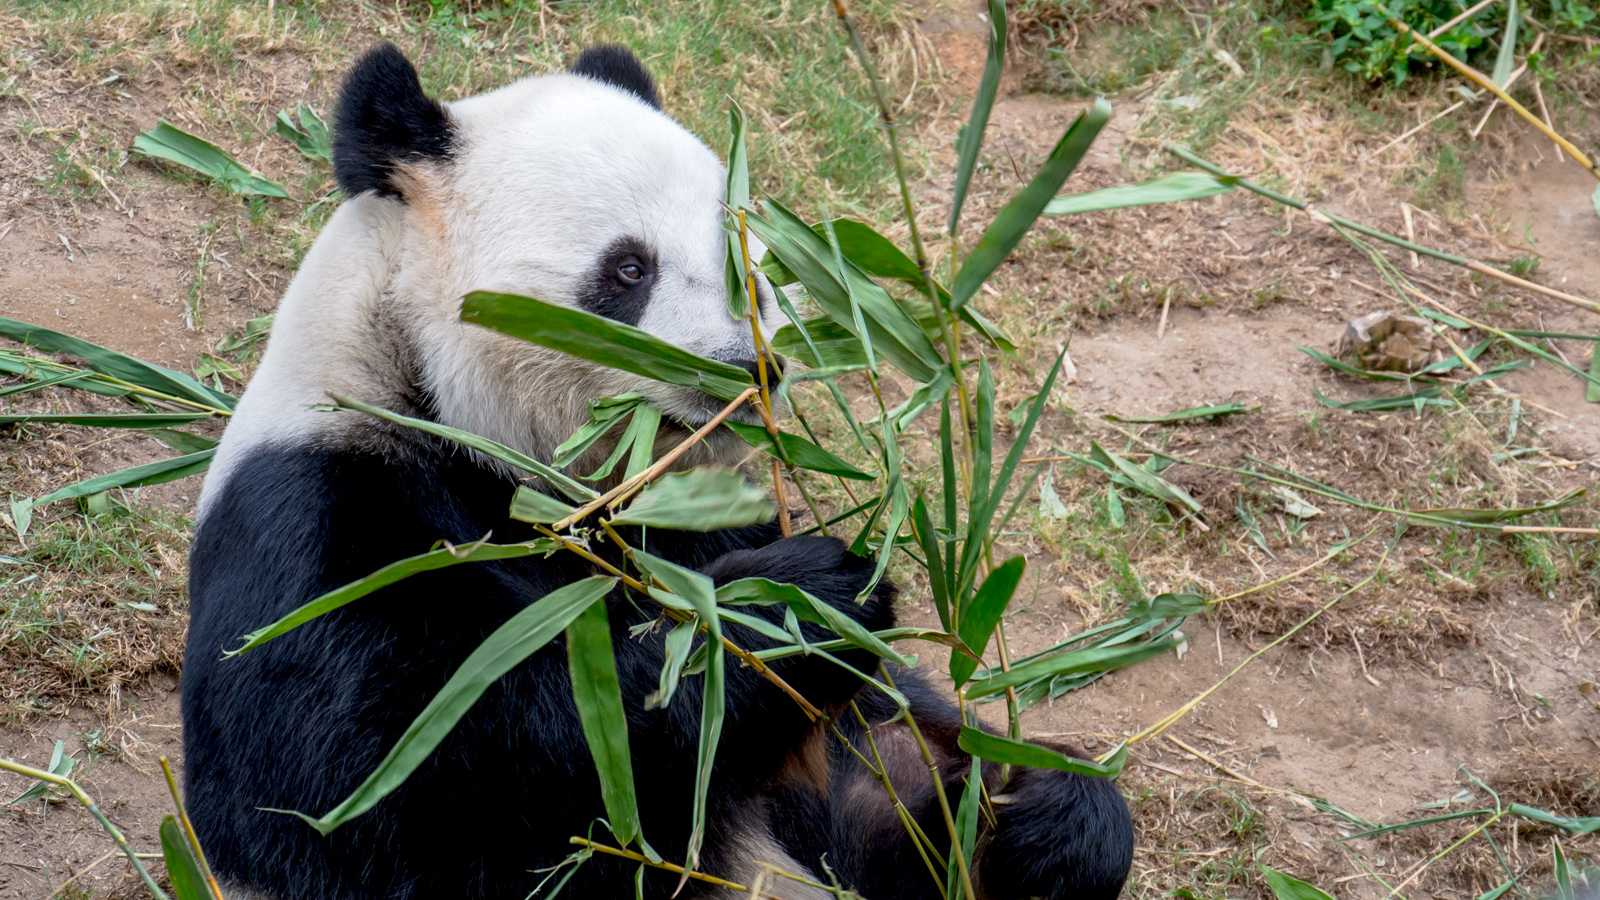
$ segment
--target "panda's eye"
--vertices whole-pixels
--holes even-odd
[[[628,261],[619,266],[616,271],[619,279],[622,283],[629,286],[636,285],[642,281],[645,275],[644,271],[641,265],[633,261]]]

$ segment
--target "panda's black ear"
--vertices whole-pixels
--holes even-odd
[[[415,68],[393,44],[385,44],[368,51],[358,60],[343,83],[334,113],[332,165],[340,187],[351,197],[370,190],[389,196],[402,196],[392,177],[396,165],[411,160],[449,158],[454,140],[454,127],[442,105],[424,93]]]
[[[572,73],[611,85],[631,93],[659,111],[663,107],[653,80],[640,61],[629,48],[619,45],[602,45],[585,49],[571,68]]]

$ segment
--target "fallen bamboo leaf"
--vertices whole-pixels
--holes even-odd
[[[1143,424],[1171,424],[1199,419],[1214,420],[1228,416],[1244,414],[1260,409],[1258,407],[1252,408],[1237,403],[1197,406],[1152,417],[1123,417],[1107,413],[1104,418],[1116,422]]]
[[[144,155],[165,160],[203,174],[231,192],[244,196],[260,196],[288,199],[289,195],[278,185],[252,172],[216,145],[181,130],[162,119],[156,128],[140,133],[134,143],[133,150]]]

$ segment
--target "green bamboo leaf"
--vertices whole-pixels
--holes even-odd
[[[518,485],[513,495],[509,516],[519,521],[536,524],[552,524],[563,520],[575,512],[573,507],[547,494],[525,485]]]
[[[1123,483],[1140,491],[1197,515],[1203,511],[1203,506],[1184,490],[1159,475],[1144,468],[1137,466],[1115,453],[1105,449],[1096,442],[1091,442],[1090,458],[1107,469],[1115,471],[1121,478],[1112,479],[1117,483]]]
[[[877,476],[860,470],[824,449],[800,436],[781,431],[778,434],[778,442],[791,462],[798,467],[850,479],[868,481],[875,480]],[[725,425],[749,445],[777,456],[772,437],[763,426],[726,421]]]
[[[867,225],[847,218],[839,218],[813,228],[825,234],[827,226],[833,229],[839,248],[845,257],[867,275],[901,281],[925,295],[929,279],[924,277],[915,262],[888,239]],[[963,307],[959,313],[961,320],[991,344],[1007,351],[1014,351],[1016,347],[1000,329],[974,309]],[[930,304],[914,313],[924,330],[938,331],[937,317]],[[950,293],[935,281],[934,289],[942,306],[949,309]]]
[[[834,270],[845,289],[851,315],[852,333],[858,336],[862,346],[863,354],[873,375],[877,374],[876,360],[877,356],[872,347],[871,330],[866,325],[859,294],[854,285],[849,270],[832,231],[831,222],[824,222],[826,229],[825,236],[832,259]]]
[[[325,123],[317,112],[304,102],[299,102],[297,112],[298,123],[290,117],[288,109],[279,111],[276,117],[275,130],[279,136],[295,146],[303,155],[314,162],[331,163],[331,140]]]
[[[369,575],[328,592],[302,605],[271,624],[243,636],[244,644],[231,651],[224,650],[223,654],[230,657],[247,652],[309,621],[392,584],[418,573],[470,562],[519,558],[552,552],[558,545],[545,539],[521,544],[499,545],[480,542],[459,547],[445,546],[389,564]]]
[[[216,451],[209,449],[122,470],[82,481],[57,490],[32,502],[35,507],[65,499],[82,497],[118,488],[129,489],[163,483],[201,473],[208,468]]]
[[[444,438],[481,452],[494,459],[539,476],[569,498],[579,502],[595,499],[598,493],[565,475],[556,469],[502,444],[468,432],[426,420],[409,417],[338,394],[330,394],[340,408],[361,412]]]
[[[726,204],[733,210],[740,210],[750,205],[750,187],[745,132],[745,115],[738,103],[730,99],[729,106],[731,138],[727,168]],[[727,261],[725,266],[727,285],[727,299],[729,314],[736,319],[743,319],[750,315],[750,305],[747,293],[747,274],[739,233],[736,227],[727,236]]]
[[[1368,829],[1335,839],[1341,842],[1360,839],[1381,834],[1403,831],[1443,822],[1494,814],[1496,810],[1491,808],[1460,811]]]
[[[1006,688],[1019,686],[1042,677],[1069,674],[1094,673],[1109,671],[1143,661],[1176,648],[1181,641],[1177,637],[1162,640],[1124,646],[1094,647],[1049,656],[1023,665],[1015,666],[1008,672],[989,670],[987,678],[975,681],[966,690],[967,696],[972,699],[1003,693]]]
[[[1515,876],[1504,883],[1479,896],[1478,900],[1497,900],[1516,884],[1521,876]]]
[[[270,810],[295,815],[324,835],[366,811],[399,786],[425,760],[490,685],[563,632],[583,612],[606,595],[616,583],[616,578],[591,577],[552,591],[512,616],[473,651],[412,723],[377,767],[348,797],[319,819],[296,811]]]
[[[134,152],[168,161],[203,174],[231,192],[244,196],[261,196],[288,199],[289,195],[280,186],[252,172],[216,145],[180,130],[162,118],[155,129],[141,132],[134,141]]]
[[[618,462],[627,454],[629,461],[624,470],[632,475],[648,467],[652,458],[652,453],[661,418],[658,408],[647,403],[635,408],[629,425],[615,446],[611,455],[593,472],[583,478],[590,481],[598,481],[610,476]]]
[[[111,428],[132,428],[139,429],[162,428],[182,425],[213,417],[211,412],[192,413],[139,413],[117,414],[20,414],[0,415],[0,425],[12,424],[45,423]]]
[[[1135,206],[1160,204],[1208,197],[1232,191],[1239,180],[1233,176],[1218,176],[1196,172],[1180,172],[1136,184],[1117,186],[1055,198],[1047,203],[1042,214],[1054,216],[1103,211]]]
[[[1078,117],[1065,133],[1035,177],[995,218],[963,263],[951,288],[953,310],[960,310],[1016,246],[1077,166],[1111,115],[1111,106],[1101,98],[1090,110]]]
[[[970,726],[963,725],[958,736],[958,744],[962,750],[991,761],[1036,768],[1047,768],[1086,776],[1112,778],[1118,777],[1125,765],[1127,756],[1127,744],[1122,744],[1102,763],[1074,758],[1042,746],[1010,738],[993,735]]]
[[[1516,815],[1563,829],[1574,835],[1581,835],[1600,832],[1600,816],[1582,817],[1561,817],[1542,810],[1514,802],[1509,808],[1510,812]]]
[[[1189,593],[1164,593],[1152,598],[1142,598],[1130,604],[1127,613],[1128,617],[1136,621],[1143,620],[1163,620],[1171,618],[1181,618],[1202,613],[1209,607],[1208,602],[1200,595]]]
[[[1586,495],[1586,489],[1579,488],[1562,497],[1528,507],[1512,508],[1449,508],[1408,510],[1406,520],[1409,525],[1467,525],[1505,522],[1532,514],[1557,510],[1576,503]]]
[[[999,85],[1004,62],[1007,34],[1007,20],[1004,0],[989,0],[989,45],[984,69],[968,120],[961,130],[957,145],[958,158],[951,213],[947,230],[950,235],[956,234],[962,210]]]
[[[991,637],[999,623],[1016,590],[1026,566],[1026,559],[1020,555],[1012,558],[993,570],[984,581],[960,617],[959,634],[963,642],[977,654],[983,654]],[[978,661],[966,656],[951,654],[950,673],[956,687],[960,687],[968,681],[978,666]]]
[[[885,471],[889,473],[889,479],[884,489],[888,504],[888,514],[873,576],[857,597],[857,602],[864,602],[884,576],[901,531],[909,514],[909,500],[901,471],[900,454],[892,422],[885,421],[882,427],[885,455]],[[877,513],[858,537],[858,542],[863,542],[868,536]],[[884,507],[880,503],[879,512]]]
[[[159,833],[163,858],[176,900],[213,900],[210,889],[183,831],[173,815],[166,815],[159,828]]]
[[[959,566],[954,571],[951,579],[953,599],[962,597],[975,578],[978,560],[991,525],[1050,396],[1066,355],[1067,348],[1063,347],[1029,409],[1028,413],[1011,446],[985,502],[975,508],[970,517]],[[954,508],[952,460],[948,423],[941,423],[941,452],[945,456],[946,508],[947,524],[954,525]]]
[[[1412,380],[1412,376],[1399,373],[1382,371],[1370,371],[1349,364],[1328,355],[1304,346],[1298,346],[1297,349],[1331,368],[1344,373],[1375,380],[1408,382]]]
[[[1419,409],[1424,406],[1439,406],[1450,407],[1454,405],[1451,400],[1445,398],[1442,388],[1434,387],[1398,396],[1343,402],[1332,400],[1314,388],[1314,397],[1324,406],[1335,409],[1350,411],[1385,411]]]
[[[974,870],[974,857],[981,796],[983,792],[976,781],[981,778],[982,759],[975,752],[968,750],[972,757],[971,766],[964,780],[964,790],[956,812],[955,823],[957,832],[960,836],[960,861],[952,854],[947,863],[946,897],[963,897],[963,882],[960,876],[961,862],[965,862],[969,873]]]
[[[1591,360],[1589,368],[1589,380],[1586,387],[1586,402],[1600,403],[1600,340],[1597,340],[1592,350]],[[1596,188],[1596,197],[1600,198],[1600,188]],[[1600,204],[1600,199],[1596,200],[1597,204]],[[1600,212],[1600,207],[1597,207],[1597,212]]]
[[[764,578],[744,578],[718,587],[716,591],[717,603],[727,605],[753,604],[760,605],[784,605],[793,610],[798,619],[827,627],[848,642],[898,665],[905,666],[912,665],[909,661],[883,641],[875,637],[861,624],[830,605],[793,584],[776,583]]]
[[[1504,89],[1509,82],[1514,60],[1520,14],[1517,0],[1508,0],[1508,9],[1506,25],[1501,36],[1501,45],[1491,77],[1494,83]]]
[[[853,264],[845,264],[845,281],[841,281],[829,243],[779,202],[764,200],[766,215],[747,210],[747,224],[773,255],[793,273],[827,316],[853,334],[852,294],[861,311],[874,349],[913,379],[923,383],[931,379],[939,368],[948,367],[918,323],[877,284]]]
[[[617,397],[600,399],[589,405],[590,419],[556,449],[550,464],[559,469],[565,468],[573,463],[580,455],[622,421],[623,417],[645,400],[642,396],[632,391]]]
[[[645,471],[653,461],[654,448],[661,420],[661,411],[652,404],[644,404],[635,411],[629,428],[622,439],[631,445],[631,451],[624,472],[624,478],[631,478]]]
[[[941,541],[928,512],[923,495],[919,491],[912,505],[911,514],[914,535],[924,555],[930,588],[941,623],[941,627],[947,631],[951,628],[951,602]]]
[[[725,654],[713,583],[707,576],[660,559],[642,551],[634,551],[633,558],[639,567],[692,607],[707,630],[705,680],[696,769],[696,779],[690,835],[686,851],[685,870],[692,871],[697,865],[705,833],[710,777],[725,714]]]
[[[1271,891],[1278,900],[1335,900],[1329,894],[1309,883],[1285,874],[1261,863],[1259,868]]]
[[[62,353],[84,360],[92,371],[157,392],[189,401],[208,408],[224,412],[232,410],[238,401],[232,396],[206,387],[190,376],[149,363],[79,338],[36,325],[0,316],[0,335],[49,353]]]
[[[781,326],[775,334],[771,344],[778,353],[814,369],[833,369],[849,371],[868,367],[868,360],[861,341],[844,327],[825,317],[802,320],[806,333],[802,334],[799,325],[792,323]]]
[[[0,398],[19,394],[28,393],[89,377],[91,373],[81,370],[74,370],[48,378],[0,388]]]
[[[750,374],[740,367],[695,355],[634,327],[578,309],[566,307],[516,295],[479,291],[467,295],[462,304],[461,321],[476,324],[596,363],[658,381],[698,389],[718,399],[731,402],[753,384]]]
[[[55,740],[52,755],[44,771],[65,778],[69,777],[76,767],[78,760],[66,753],[64,741]],[[37,780],[17,797],[10,801],[7,805],[18,805],[46,796],[54,785],[44,780]]]
[[[598,772],[607,819],[614,836],[624,847],[641,836],[626,720],[612,644],[610,624],[606,604],[597,601],[578,614],[566,628],[567,654],[574,698],[583,731]]]
[[[649,695],[645,701],[645,710],[667,707],[674,695],[690,651],[693,637],[698,629],[698,619],[678,623],[670,630],[664,639],[665,659],[661,672],[658,690]]]
[[[669,474],[645,487],[626,508],[611,520],[615,524],[641,525],[688,531],[712,531],[725,528],[747,526],[770,521],[777,511],[763,490],[751,484],[736,470],[702,467],[685,472]]]
[[[162,428],[144,430],[144,433],[182,454],[189,454],[216,448],[220,440],[186,432]]]
[[[1175,411],[1152,417],[1124,417],[1108,414],[1103,417],[1109,420],[1127,423],[1154,424],[1172,424],[1200,419],[1215,420],[1229,416],[1245,414],[1259,409],[1260,407],[1250,408],[1236,402],[1218,405],[1204,405]]]

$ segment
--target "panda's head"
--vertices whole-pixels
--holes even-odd
[[[382,304],[387,326],[401,329],[415,380],[433,417],[543,457],[585,421],[587,405],[598,398],[637,390],[664,413],[663,443],[708,420],[723,404],[695,390],[665,385],[556,353],[459,321],[460,298],[476,289],[511,293],[576,307],[634,326],[687,350],[754,370],[756,354],[750,324],[729,315],[726,295],[725,168],[715,153],[662,111],[655,84],[634,54],[617,46],[585,50],[569,72],[527,78],[486,94],[444,104],[425,95],[414,68],[395,47],[385,45],[363,55],[343,85],[333,122],[333,164],[340,185],[352,199],[384,210],[402,232],[387,272]],[[759,280],[760,313],[767,337],[785,321],[768,284]],[[737,450],[724,435],[690,461],[728,460]]]

